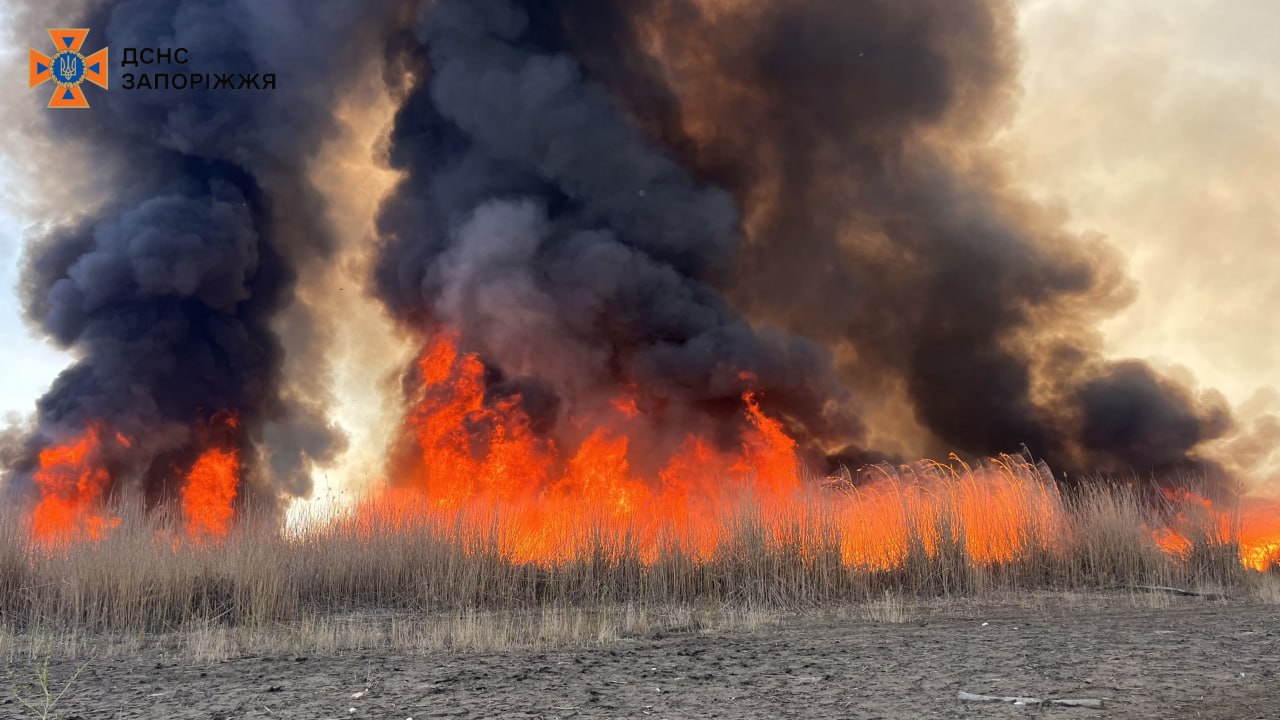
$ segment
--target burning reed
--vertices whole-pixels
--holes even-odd
[[[151,633],[210,627],[245,628],[365,613],[403,612],[422,617],[445,613],[579,608],[713,606],[743,611],[778,611],[819,608],[880,598],[887,592],[926,597],[982,596],[1006,591],[1103,589],[1144,585],[1244,587],[1280,563],[1280,512],[1271,506],[1268,525],[1257,524],[1263,509],[1222,514],[1188,494],[1152,502],[1127,485],[1093,484],[1072,495],[1057,490],[1043,466],[1008,457],[975,468],[934,464],[880,471],[872,478],[836,479],[768,506],[745,498],[683,526],[666,516],[614,522],[586,501],[559,526],[541,524],[520,504],[443,508],[409,496],[384,496],[303,529],[282,532],[274,521],[255,523],[247,512],[229,534],[214,542],[187,534],[184,519],[122,503],[100,515],[117,519],[108,531],[50,543],[33,534],[30,517],[8,514],[0,527],[0,610],[6,630]]]

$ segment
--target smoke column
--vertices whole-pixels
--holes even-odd
[[[635,382],[696,403],[732,397],[720,371],[750,370],[808,437],[834,442],[829,409],[852,407],[828,376],[823,355],[805,343],[749,327],[731,308],[740,307],[758,324],[800,332],[840,354],[845,379],[867,396],[899,388],[936,449],[983,455],[1027,447],[1063,468],[1145,472],[1197,465],[1193,449],[1229,429],[1230,417],[1215,395],[1198,396],[1141,363],[1102,359],[1095,322],[1132,296],[1117,259],[1104,243],[1063,233],[1054,217],[1014,193],[980,150],[1009,105],[1014,64],[1012,9],[1004,3],[972,1],[944,4],[804,0],[786,3],[671,0],[641,5],[605,1],[509,2],[439,2],[427,8],[417,32],[423,81],[401,108],[392,161],[409,174],[382,216],[387,243],[378,284],[394,311],[408,318],[429,317],[463,329],[468,345],[502,370],[534,375],[554,397],[577,403],[599,384]],[[717,188],[727,188],[747,214],[741,217]]]
[[[1231,422],[1223,401],[1215,393],[1197,394],[1139,362],[1104,360],[1095,323],[1132,299],[1132,289],[1114,252],[1100,240],[1069,235],[1056,217],[1009,188],[998,160],[983,148],[1010,112],[1017,53],[1012,4],[977,0],[944,3],[820,0],[766,3],[725,0],[667,0],[644,4],[566,0],[558,3],[585,64],[698,176],[729,188],[747,211],[748,237],[728,291],[753,319],[771,321],[844,351],[844,376],[866,396],[901,387],[915,419],[933,439],[932,450],[988,455],[1025,445],[1061,469],[1148,471],[1197,466],[1195,447],[1228,431]]]
[[[566,53],[553,6],[500,0],[447,0],[427,5],[409,51],[398,56],[423,80],[405,99],[393,132],[392,165],[407,174],[379,219],[384,242],[376,286],[395,313],[412,323],[441,323],[460,332],[463,348],[478,353],[547,425],[564,416],[592,417],[623,387],[634,387],[661,409],[651,420],[683,435],[707,417],[737,418],[743,391],[761,389],[767,408],[789,419],[802,438],[856,438],[860,428],[826,352],[807,340],[746,323],[715,288],[731,274],[742,225],[733,199],[724,191],[694,179],[639,130],[602,86],[585,77],[579,63]]]
[[[32,38],[44,37],[44,27],[91,27],[88,47],[111,46],[115,90],[92,94],[92,111],[46,113],[51,137],[78,141],[92,154],[81,166],[109,190],[104,201],[76,223],[51,231],[29,248],[23,289],[30,318],[47,336],[79,358],[40,400],[26,461],[18,463],[14,486],[20,490],[39,450],[98,423],[129,443],[107,443],[116,483],[136,480],[151,501],[174,497],[205,436],[228,434],[243,463],[240,496],[269,506],[282,497],[308,493],[310,464],[330,458],[342,445],[314,398],[290,391],[282,374],[286,346],[272,323],[290,303],[299,269],[328,256],[334,249],[318,195],[305,179],[306,162],[332,128],[330,108],[350,77],[387,33],[387,11],[353,0],[257,3],[241,2],[125,0],[94,4],[88,15],[72,19],[34,2],[22,20]],[[119,91],[121,48],[180,48],[190,49],[191,65],[174,71],[277,74],[275,92]],[[291,312],[290,352],[307,353],[306,312]]]

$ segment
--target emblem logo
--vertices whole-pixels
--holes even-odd
[[[30,48],[29,59],[30,87],[35,87],[51,81],[57,85],[47,108],[86,108],[90,107],[81,85],[86,80],[108,90],[108,48],[104,48],[86,57],[80,52],[89,33],[89,29],[49,29],[48,32],[57,51],[52,57]]]

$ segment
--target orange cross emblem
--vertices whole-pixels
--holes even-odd
[[[50,81],[54,82],[57,86],[47,108],[90,108],[81,86],[86,80],[108,90],[108,49],[104,48],[86,57],[80,51],[89,33],[89,29],[48,29],[57,52],[51,57],[30,48],[29,59],[30,87],[36,87]]]

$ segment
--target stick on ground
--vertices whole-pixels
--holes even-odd
[[[959,691],[958,699],[962,701],[973,702],[992,703],[997,702],[1010,703],[1015,705],[1030,706],[1052,705],[1070,707],[1103,708],[1103,700],[1097,699],[1044,699],[1024,697],[1006,697],[982,695]]]

